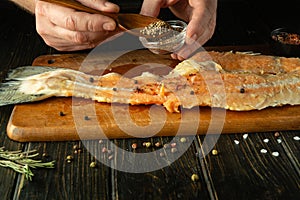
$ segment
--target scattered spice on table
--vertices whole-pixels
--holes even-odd
[[[212,155],[218,155],[218,151],[215,149],[212,150]]]
[[[266,149],[261,149],[260,152],[264,154],[268,152]]]
[[[199,176],[196,174],[192,174],[191,179],[194,183],[195,182],[199,180]]]
[[[92,168],[94,168],[98,165],[97,164],[94,160],[93,162],[91,162],[89,166]]]
[[[160,142],[156,142],[155,145],[156,147],[160,147],[161,145],[161,143]]]
[[[145,145],[147,148],[151,147],[151,142],[146,142]]]
[[[169,145],[173,148],[177,146],[177,143],[174,142]]]
[[[103,152],[101,153],[106,153],[107,152],[107,148],[105,147],[103,147],[101,151]]]
[[[109,161],[110,160],[112,160],[114,156],[112,155],[114,154],[108,156]]]
[[[238,139],[237,141],[235,138],[234,142],[235,144],[239,144],[240,143]]]
[[[171,153],[176,153],[178,151],[177,148],[173,147],[171,149]]]
[[[181,143],[184,143],[188,140],[184,137],[181,137],[180,140]]]
[[[243,134],[243,139],[247,139],[248,138],[248,134]]]
[[[71,163],[73,160],[73,156],[69,155],[66,157],[66,162]]]
[[[299,141],[300,139],[300,137],[298,136],[294,136],[293,139],[297,141]]]
[[[274,135],[275,137],[279,137],[280,136],[279,132],[275,132]]]
[[[279,152],[272,152],[272,155],[276,157],[280,156],[279,155]]]
[[[159,153],[160,157],[164,157],[165,155],[165,153],[163,152],[161,152]]]
[[[131,147],[133,148],[131,149],[135,149],[133,150],[137,149],[137,143],[132,143]]]
[[[268,137],[267,139],[266,137],[263,141],[264,143],[268,143],[269,141]]]

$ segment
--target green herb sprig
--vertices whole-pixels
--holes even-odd
[[[33,150],[22,152],[21,150],[15,151],[8,151],[3,148],[5,147],[0,147],[0,166],[5,167],[11,168],[15,171],[25,175],[26,179],[32,180],[32,178],[34,175],[31,170],[31,168],[54,168],[54,161],[47,162],[43,162],[40,160],[34,160],[33,158],[39,155],[36,151],[37,150]]]

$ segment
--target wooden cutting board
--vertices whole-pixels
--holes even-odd
[[[21,142],[36,141],[56,141],[117,138],[142,138],[154,136],[173,136],[177,135],[214,134],[244,133],[289,130],[296,130],[300,129],[300,106],[286,106],[274,108],[269,108],[259,111],[236,112],[219,109],[212,109],[207,107],[184,110],[180,113],[169,113],[161,106],[131,106],[116,104],[97,103],[93,101],[79,98],[51,98],[39,102],[16,105],[13,110],[7,128],[7,135],[13,140]],[[167,55],[155,55],[146,50],[135,50],[137,51],[112,53],[98,52],[92,55],[82,54],[42,55],[34,60],[33,65],[51,66],[78,69],[87,73],[92,73],[113,72],[124,73],[133,75],[130,69],[136,69],[134,75],[142,72],[145,68],[149,71],[158,71],[162,74],[166,74],[169,70],[177,64],[177,61],[173,60]],[[137,66],[143,66],[141,69]]]

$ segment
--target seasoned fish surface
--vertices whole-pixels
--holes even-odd
[[[181,62],[166,76],[159,76],[146,72],[139,76],[131,78],[127,78],[117,73],[111,73],[101,76],[90,75],[75,70],[60,68],[36,66],[28,66],[17,68],[10,73],[5,83],[1,83],[0,88],[0,105],[16,104],[27,102],[37,101],[55,96],[67,97],[72,96],[86,98],[101,102],[113,103],[114,102],[135,105],[147,105],[152,104],[163,105],[169,112],[179,112],[180,108],[191,108],[195,106],[210,106],[239,111],[254,110],[258,110],[270,107],[285,105],[300,105],[300,58],[291,58],[277,57],[265,55],[255,55],[247,53],[220,52],[212,51],[210,52],[199,52],[191,58]]]

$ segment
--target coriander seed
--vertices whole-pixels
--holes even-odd
[[[184,143],[188,140],[184,137],[182,137],[181,139],[180,137],[180,142],[183,143]]]
[[[151,147],[151,142],[146,142],[145,145],[147,148]]]
[[[176,153],[177,152],[177,148],[173,147],[171,149],[171,153]]]
[[[194,183],[195,182],[199,180],[199,176],[196,174],[192,174],[191,179]]]
[[[217,155],[218,153],[219,152],[215,149],[213,150],[212,151],[212,155]]]
[[[96,161],[95,163],[94,161],[90,163],[90,167],[93,168],[95,168],[97,166]]]

